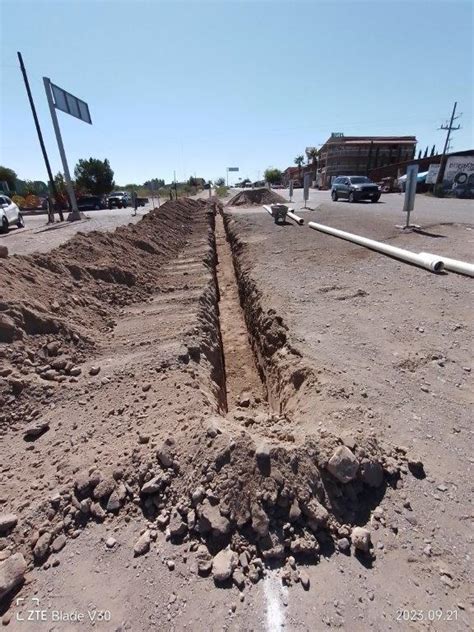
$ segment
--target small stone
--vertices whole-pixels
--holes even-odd
[[[327,468],[329,471],[336,479],[345,484],[353,480],[356,476],[359,466],[359,462],[351,450],[345,446],[339,446],[332,455],[328,463]]]
[[[262,507],[258,503],[254,503],[251,508],[252,522],[252,528],[261,538],[267,535],[269,531],[269,519],[266,513]]]
[[[164,474],[159,474],[154,477],[144,484],[141,489],[141,494],[154,494],[162,490],[166,483],[166,479]]]
[[[369,551],[371,543],[371,535],[369,530],[361,527],[354,527],[351,534],[351,539],[352,543],[356,549],[362,551],[366,553]]]
[[[101,480],[94,488],[93,493],[93,497],[98,500],[103,498],[107,498],[111,495],[114,490],[116,486],[115,480],[112,476]]]
[[[53,341],[46,345],[46,350],[49,356],[57,356],[60,348],[60,343],[57,341]]]
[[[213,559],[212,573],[216,582],[222,582],[230,578],[237,564],[236,555],[231,549],[227,548],[220,551]]]
[[[145,383],[142,387],[142,391],[144,392],[148,392],[151,388],[151,384],[149,383]]]
[[[33,549],[33,553],[35,560],[41,562],[47,555],[49,550],[49,546],[51,541],[51,535],[49,532],[45,532],[44,534],[40,536]]]
[[[101,369],[101,367],[97,365],[93,366],[91,366],[89,370],[89,375],[94,376],[98,375],[100,373]]]
[[[151,540],[150,535],[150,531],[146,530],[140,537],[137,541],[134,546],[134,555],[137,556],[147,553],[149,551],[150,547]]]
[[[235,569],[232,578],[234,583],[240,591],[245,587],[245,577],[243,573],[240,569]]]
[[[4,535],[13,529],[14,529],[18,522],[18,518],[15,514],[9,513],[2,513],[0,516],[0,535]]]
[[[166,563],[169,570],[172,571],[175,569],[175,564],[174,560],[167,560],[167,562]]]
[[[301,515],[301,511],[297,499],[294,499],[294,500],[290,508],[289,515],[289,520],[290,522],[294,522],[299,519]]]
[[[171,468],[174,462],[173,459],[173,455],[171,447],[165,442],[157,451],[157,457],[162,467],[167,468]]]
[[[342,552],[345,552],[349,551],[350,547],[350,542],[349,542],[348,538],[341,538],[337,540],[337,546],[338,550]]]
[[[28,440],[32,440],[37,438],[46,432],[49,428],[49,423],[46,421],[40,421],[38,420],[26,426],[23,430],[23,438],[28,441]]]
[[[310,584],[310,580],[309,575],[305,572],[300,570],[299,574],[299,578],[302,586],[304,590],[309,590]]]
[[[26,561],[21,553],[16,553],[7,558],[6,560],[0,563],[0,600],[22,583],[27,569]]]
[[[184,522],[179,513],[175,509],[171,516],[169,524],[169,530],[171,538],[179,538],[185,535],[187,531],[187,526]]]
[[[117,490],[114,490],[111,494],[107,502],[107,506],[106,507],[107,511],[112,512],[118,511],[120,509],[121,505],[121,500],[119,494]]]
[[[105,543],[107,548],[110,549],[111,549],[116,545],[117,541],[116,539],[110,536],[106,541]]]
[[[51,550],[55,553],[59,552],[66,544],[67,540],[65,535],[64,534],[60,534],[55,538],[51,544]]]
[[[210,531],[216,536],[224,535],[228,533],[230,526],[229,520],[221,514],[218,505],[212,506],[207,498],[198,509],[200,533],[206,533]]]

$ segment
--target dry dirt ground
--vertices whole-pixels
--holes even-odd
[[[0,401],[0,588],[11,588],[0,600],[2,624],[13,630],[243,630],[405,629],[466,630],[472,628],[472,548],[470,387],[472,356],[472,279],[453,274],[435,275],[296,225],[276,226],[264,211],[221,208],[216,202],[187,201],[165,205],[135,225],[118,229],[115,233],[80,235],[50,253],[0,260]],[[390,220],[322,206],[304,216],[418,250],[434,250],[467,259],[472,251],[472,226],[457,224],[430,227],[430,235],[400,235]]]

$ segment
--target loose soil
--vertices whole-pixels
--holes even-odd
[[[373,255],[350,254],[307,229],[274,225],[266,215],[224,213],[218,201],[181,200],[167,203],[133,226],[77,237],[49,254],[12,257],[2,263],[0,317],[1,476],[0,517],[13,513],[17,521],[0,532],[0,565],[19,552],[29,566],[24,580],[0,602],[4,625],[20,630],[29,629],[15,617],[23,611],[14,598],[35,596],[46,610],[110,611],[111,620],[96,621],[95,628],[107,630],[279,630],[283,627],[313,630],[334,626],[355,630],[395,628],[399,609],[415,606],[427,611],[429,603],[457,610],[457,629],[469,629],[467,493],[461,484],[468,443],[457,436],[468,431],[465,386],[469,365],[466,344],[457,340],[438,350],[439,325],[434,317],[441,295],[447,336],[470,329],[462,278],[435,277],[439,292],[422,305],[420,288],[429,273],[383,259],[374,277]],[[441,433],[452,477],[434,450],[425,449],[428,418]],[[397,296],[405,296],[408,317],[393,307],[391,265],[395,265]],[[425,371],[445,369],[436,394]],[[419,332],[428,346],[421,365],[415,359]],[[415,371],[424,372],[422,396],[413,388]],[[52,626],[51,618],[34,629],[71,629],[68,622]],[[416,313],[425,315],[417,333],[411,334]],[[437,513],[437,506],[449,507],[449,515]]]
[[[258,206],[265,204],[281,203],[287,201],[285,198],[273,191],[266,188],[260,189],[246,189],[233,196],[227,203],[228,206],[238,207],[241,206],[245,207]]]

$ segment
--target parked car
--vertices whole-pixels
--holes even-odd
[[[115,207],[120,208],[125,208],[131,203],[131,199],[129,194],[125,191],[116,191],[111,193],[108,197],[108,208],[111,209]]]
[[[79,198],[77,202],[78,208],[80,210],[98,210],[107,208],[107,204],[105,199],[100,196],[84,196]]]
[[[149,198],[143,197],[137,197],[137,207],[142,207],[149,203]]]
[[[376,203],[380,198],[381,192],[379,187],[367,177],[363,176],[339,176],[332,182],[331,193],[332,200],[336,201],[340,198],[347,198],[349,202],[354,202],[362,200],[369,200]]]
[[[4,233],[8,232],[10,226],[14,224],[19,228],[23,228],[25,225],[24,220],[19,208],[11,199],[6,196],[0,196],[0,230]]]

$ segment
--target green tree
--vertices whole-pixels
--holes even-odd
[[[282,173],[280,169],[270,167],[265,170],[264,177],[265,175],[265,180],[271,184],[280,184],[282,179]]]
[[[0,181],[6,181],[11,192],[15,190],[15,182],[18,175],[11,169],[0,165]]]
[[[108,193],[114,188],[115,184],[113,177],[114,173],[107,158],[103,161],[91,157],[90,159],[80,159],[75,168],[74,173],[76,180],[76,184],[78,188],[83,189],[93,195],[103,195]]]
[[[225,181],[224,177],[218,177],[214,182],[215,186],[217,187],[221,187],[225,185]]]
[[[304,162],[304,157],[303,155],[299,155],[295,157],[294,162],[298,167],[299,172],[299,176],[301,179],[301,169]]]
[[[152,190],[157,190],[165,186],[165,182],[164,179],[157,178],[153,178],[153,179],[147,181],[142,185],[146,188]]]
[[[316,147],[310,147],[306,152],[307,157],[309,162],[310,159],[311,161],[313,166],[316,167],[318,155],[318,151]]]

